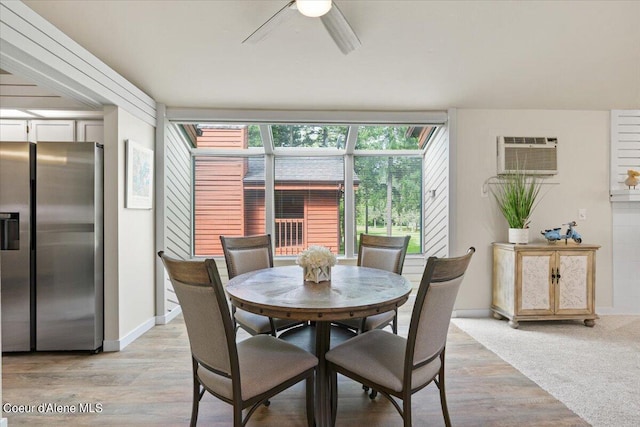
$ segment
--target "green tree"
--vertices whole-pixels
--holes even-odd
[[[320,148],[324,147],[335,148],[344,148],[344,144],[346,139],[347,127],[343,126],[302,125],[272,125],[271,129],[274,145],[278,147],[301,147]]]
[[[262,139],[258,125],[249,125],[248,128],[248,146],[251,147],[262,147],[263,145]]]
[[[402,218],[406,213],[417,210],[419,215],[420,201],[416,194],[420,195],[421,174],[420,159],[396,156],[385,157],[358,157],[356,164],[356,173],[360,179],[360,187],[358,191],[358,212],[364,213],[364,218],[357,218],[363,221],[368,231],[370,209],[384,206],[384,220],[387,230],[387,234],[391,235],[394,222],[401,224],[407,221]],[[407,135],[407,127],[383,126],[365,126],[359,128],[357,149],[381,150],[417,149],[417,139]],[[416,168],[416,160],[419,162]]]

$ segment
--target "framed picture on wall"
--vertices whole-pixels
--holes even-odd
[[[151,209],[153,202],[153,177],[154,155],[153,151],[136,142],[131,140],[126,140],[126,190],[125,207],[131,209]]]

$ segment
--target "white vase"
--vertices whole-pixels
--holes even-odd
[[[509,228],[509,235],[508,242],[518,244],[527,244],[529,239],[529,229]]]
[[[331,266],[323,266],[318,268],[304,267],[303,269],[304,281],[309,281],[317,283],[324,281],[331,281]]]

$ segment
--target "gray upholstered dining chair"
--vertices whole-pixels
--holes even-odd
[[[430,257],[427,262],[417,294],[413,309],[407,338],[402,337],[379,329],[368,331],[338,345],[325,354],[331,378],[332,404],[334,423],[337,406],[337,374],[339,373],[374,389],[391,401],[402,417],[405,427],[412,426],[411,395],[434,381],[439,390],[442,410],[446,426],[450,426],[451,422],[447,407],[445,389],[445,350],[450,319],[458,291],[475,249],[471,247],[464,256],[453,258],[442,258]],[[402,407],[394,397],[402,401]]]
[[[214,260],[194,261],[185,261],[168,257],[162,251],[157,254],[162,260],[172,283],[182,309],[191,348],[193,376],[193,405],[190,425],[195,426],[197,422],[199,403],[206,391],[233,406],[233,426],[238,427],[244,426],[256,408],[278,393],[301,381],[306,379],[306,408],[308,426],[314,426],[314,374],[318,359],[313,355],[289,343],[268,335],[253,336],[238,342],[222,283]],[[243,410],[248,408],[247,414],[243,419]]]
[[[398,274],[402,274],[404,262],[410,238],[410,236],[380,236],[361,234],[359,243],[357,265],[360,266],[380,269],[390,271]],[[338,326],[346,327],[357,333],[361,333],[373,329],[381,329],[391,324],[393,333],[397,335],[397,308],[396,310],[385,312],[362,318],[347,319],[336,322]]]
[[[238,275],[256,270],[273,267],[273,252],[270,234],[241,237],[220,236],[229,278],[231,279]],[[263,334],[270,334],[275,336],[279,330],[284,330],[302,324],[303,322],[284,319],[273,318],[252,313],[232,306],[232,314],[235,324],[241,327],[252,335]]]

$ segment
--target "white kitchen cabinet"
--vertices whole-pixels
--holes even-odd
[[[83,142],[95,142],[100,144],[104,144],[104,128],[103,121],[99,120],[78,120],[76,123],[76,140]]]
[[[49,141],[62,142],[75,142],[75,120],[29,120],[29,142],[45,142]]]
[[[2,119],[0,122],[0,141],[20,142],[28,140],[28,123],[26,120],[22,120]]]
[[[0,122],[0,141],[15,141],[46,142],[51,141],[60,142],[65,141],[70,142],[74,141],[104,143],[104,128],[102,120],[37,120],[2,119]]]

